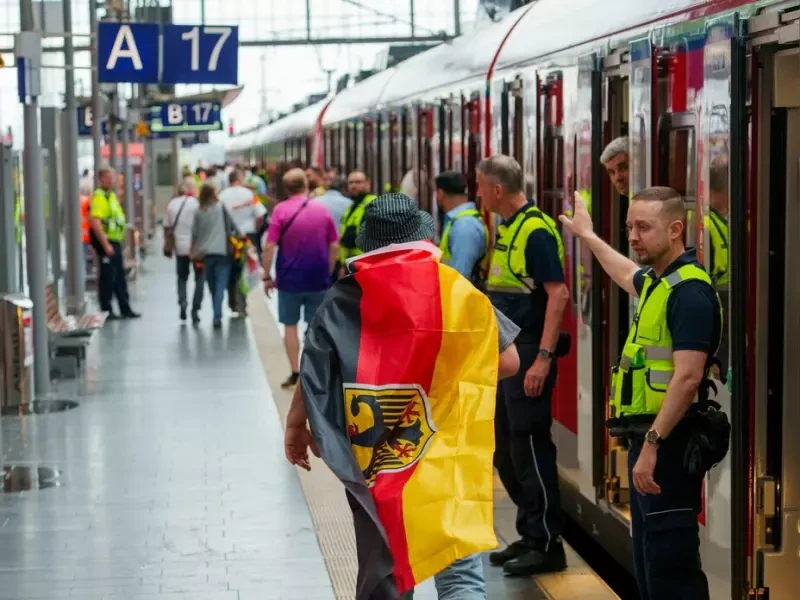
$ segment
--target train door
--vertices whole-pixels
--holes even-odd
[[[539,192],[537,182],[539,178],[539,147],[538,138],[539,90],[540,86],[538,77],[533,70],[523,73],[522,82],[523,110],[519,111],[524,115],[522,127],[522,144],[523,160],[520,161],[524,171],[525,191],[527,197],[537,202]]]
[[[463,173],[466,162],[464,159],[464,151],[465,145],[464,136],[466,135],[465,128],[464,111],[465,104],[463,95],[459,94],[451,100],[450,122],[451,126],[450,169]]]
[[[758,173],[751,189],[756,200],[743,224],[732,203],[731,302],[731,344],[734,396],[754,372],[754,385],[743,388],[742,395],[753,399],[749,410],[751,454],[734,455],[734,494],[747,492],[748,506],[734,506],[734,516],[743,508],[749,525],[734,521],[732,527],[747,530],[750,539],[733,539],[748,543],[748,569],[733,569],[733,596],[737,600],[743,596],[785,600],[796,598],[800,584],[800,404],[797,392],[800,382],[797,358],[800,353],[800,285],[793,258],[800,254],[800,107],[800,31],[797,7],[763,13],[750,19],[748,29],[754,54],[751,65],[758,65],[751,77],[753,126],[750,133],[755,156],[746,170]],[[755,230],[753,261],[746,270],[756,276],[737,286],[737,261],[742,260],[737,243],[745,231],[737,232],[736,224]],[[754,331],[755,348],[746,367],[736,357],[747,356],[747,348],[742,347],[743,329]],[[734,448],[748,448],[746,437],[740,435],[734,420]],[[752,308],[743,311],[735,304],[741,299]],[[746,412],[741,420],[748,421]]]
[[[609,375],[620,354],[626,336],[629,322],[629,300],[626,294],[599,269],[590,268],[587,285],[591,288],[593,353],[599,357],[595,364],[595,370],[593,388],[596,393],[602,393],[604,401],[601,409],[599,401],[594,403],[595,427],[602,426],[605,435],[594,443],[595,461],[594,473],[595,485],[602,485],[596,478],[602,470],[606,502],[628,521],[629,486],[627,464],[627,449],[618,439],[610,437],[603,423],[598,424],[597,420],[609,417],[606,392],[609,388]],[[630,48],[624,47],[611,52],[603,61],[602,107],[603,147],[616,139],[629,135],[630,87]],[[592,185],[592,220],[599,226],[601,237],[624,255],[630,255],[626,229],[626,218],[630,191],[622,195],[612,186],[606,174],[601,171],[598,185]],[[599,332],[594,325],[597,321],[609,324]],[[630,169],[630,154],[626,168]]]
[[[540,99],[542,126],[541,145],[542,167],[542,192],[538,202],[542,211],[554,218],[563,213],[564,186],[565,182],[564,173],[564,142],[563,119],[563,77],[561,71],[555,71],[542,77],[543,82]]]
[[[434,125],[434,110],[428,106],[418,104],[415,108],[415,136],[416,147],[415,158],[418,162],[415,166],[417,167],[416,178],[418,194],[418,203],[421,209],[435,215],[435,201],[433,197],[433,171],[435,166],[434,159],[433,135]]]
[[[475,202],[479,203],[477,196],[477,182],[476,178],[477,170],[477,165],[480,160],[482,155],[480,146],[481,136],[480,126],[481,120],[481,96],[480,92],[473,92],[467,105],[466,111],[468,128],[466,156],[466,173],[468,185],[469,200]]]
[[[386,127],[386,147],[385,151],[386,163],[386,167],[385,171],[388,175],[388,185],[390,191],[395,192],[399,189],[400,176],[398,174],[398,144],[399,122],[395,113],[392,110],[388,115]]]

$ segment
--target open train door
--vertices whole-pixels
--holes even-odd
[[[731,246],[731,345],[733,398],[733,531],[734,553],[732,597],[738,600],[744,596],[784,600],[797,598],[800,585],[800,415],[798,357],[800,353],[800,282],[796,268],[800,245],[800,35],[800,10],[779,5],[749,19],[747,28],[753,55],[747,59],[743,45],[735,37],[732,44],[734,75],[739,65],[739,90],[751,69],[750,123],[746,112],[731,116],[733,124],[748,127],[753,150],[748,161],[732,165]],[[747,549],[749,560],[737,555],[740,546]],[[744,145],[748,129],[737,134]],[[749,172],[750,180],[739,181]],[[749,499],[747,506],[739,498]]]

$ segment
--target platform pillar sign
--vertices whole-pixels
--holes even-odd
[[[165,59],[163,65],[162,82],[169,84],[227,84],[236,85],[238,81],[238,27],[232,26],[165,25],[163,31],[163,51]]]
[[[98,74],[100,83],[159,83],[159,25],[150,23],[103,22],[98,24]]]

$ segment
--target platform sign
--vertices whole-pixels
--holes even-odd
[[[163,25],[163,61],[162,84],[238,84],[238,26],[229,26]]]
[[[100,22],[98,26],[98,71],[100,83],[159,83],[159,24],[142,23]]]
[[[221,107],[219,103],[209,101],[201,102],[178,102],[173,102],[154,105],[150,109],[150,129],[154,132],[168,132],[173,133],[222,130]]]
[[[81,137],[89,137],[92,135],[93,117],[92,106],[79,106],[77,110],[78,126],[78,135]]]

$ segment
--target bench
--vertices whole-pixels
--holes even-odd
[[[52,287],[49,283],[45,289],[47,313],[47,324],[50,336],[51,355],[53,359],[51,363],[53,377],[73,377],[77,376],[81,363],[85,360],[87,348],[95,331],[103,327],[109,315],[104,312],[85,315],[79,318],[62,316]]]

